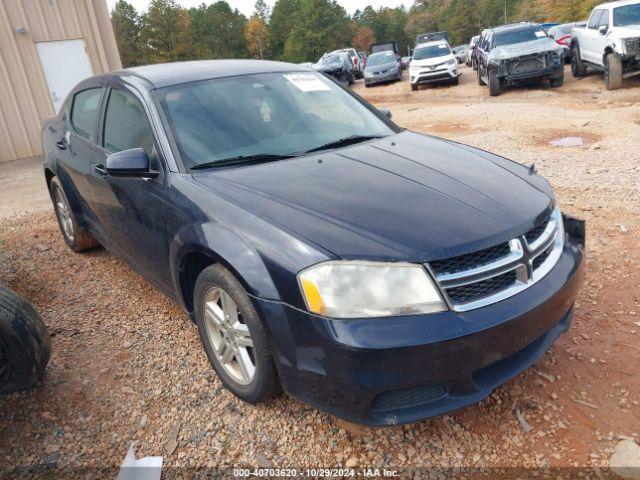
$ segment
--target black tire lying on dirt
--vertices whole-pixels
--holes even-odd
[[[0,283],[0,394],[10,393],[31,388],[43,377],[51,352],[50,337],[47,329],[39,314],[27,301],[5,286]]]

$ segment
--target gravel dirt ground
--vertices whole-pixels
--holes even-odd
[[[623,438],[637,439],[640,434],[640,262],[640,167],[638,163],[640,128],[639,80],[629,80],[621,91],[606,92],[600,74],[576,81],[567,73],[566,85],[559,89],[529,87],[508,90],[500,97],[490,98],[486,87],[479,87],[471,70],[464,68],[460,86],[428,87],[411,93],[408,82],[366,89],[360,81],[355,90],[377,106],[390,108],[398,125],[474,145],[538,167],[555,188],[564,211],[587,220],[588,264],[586,281],[577,303],[573,327],[535,366],[503,386],[479,404],[448,415],[407,426],[372,428],[352,426],[285,396],[259,406],[244,405],[224,389],[209,366],[194,326],[183,311],[109,252],[100,249],[80,256],[71,252],[63,242],[51,212],[36,212],[3,219],[0,228],[0,279],[37,306],[52,334],[53,355],[45,381],[37,389],[0,398],[0,477],[10,476],[6,468],[68,467],[80,477],[92,468],[119,466],[131,442],[137,442],[137,456],[165,455],[165,467],[297,466],[316,467],[349,466],[451,468],[498,467],[505,470],[489,470],[491,477],[521,471],[516,468],[581,467],[606,466],[616,443]],[[567,148],[550,146],[549,141],[567,136],[581,137],[585,145]]]

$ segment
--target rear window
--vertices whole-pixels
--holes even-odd
[[[396,55],[391,52],[384,52],[386,53],[372,54],[368,59],[368,66],[374,66],[392,63],[396,61]]]
[[[74,96],[71,112],[71,123],[75,132],[79,135],[94,142],[96,141],[96,137],[99,113],[104,89],[100,87],[81,91]]]
[[[497,47],[514,44],[529,42],[541,39],[547,37],[547,35],[541,27],[531,27],[533,28],[522,29],[495,33],[494,40],[494,47]]]

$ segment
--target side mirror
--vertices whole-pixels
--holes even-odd
[[[392,114],[390,110],[385,108],[378,109],[383,115],[389,119],[392,119]]]
[[[150,161],[145,151],[141,148],[135,148],[111,154],[106,159],[106,170],[109,175],[124,177],[142,177],[157,176],[158,172],[152,172],[150,169]]]
[[[603,25],[599,27],[598,30],[601,35],[606,35],[608,31],[608,26],[604,25]]]

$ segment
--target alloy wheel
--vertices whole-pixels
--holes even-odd
[[[59,188],[55,188],[55,206],[60,224],[65,235],[70,242],[74,242],[74,227],[70,208],[65,197]]]
[[[236,382],[241,385],[247,385],[251,383],[255,375],[256,367],[253,341],[249,330],[240,313],[237,305],[228,293],[218,287],[211,287],[204,296],[204,324],[212,347],[218,361],[228,375]]]

